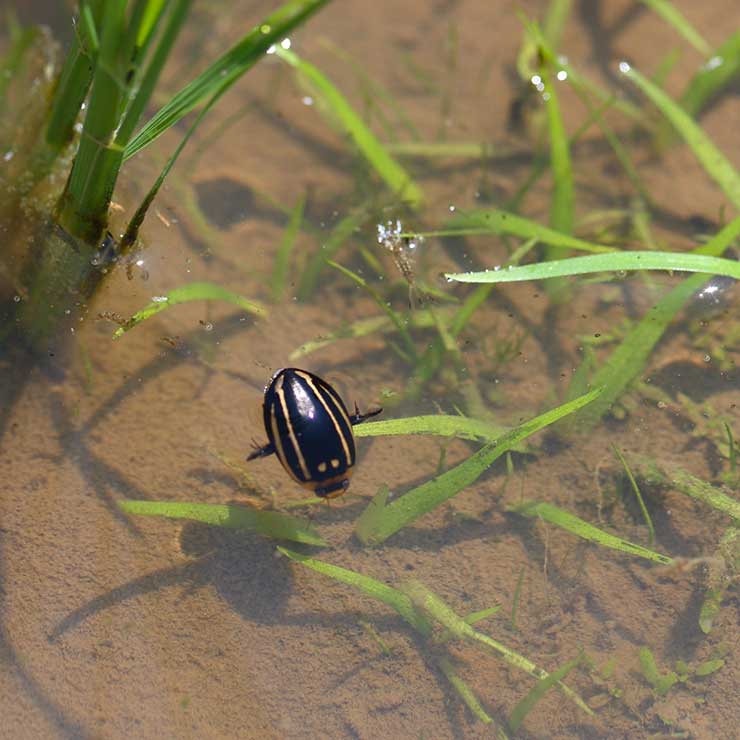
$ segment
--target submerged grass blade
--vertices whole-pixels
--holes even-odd
[[[532,689],[515,707],[511,713],[509,721],[509,726],[512,732],[516,733],[527,715],[549,690],[567,677],[570,672],[582,662],[584,656],[579,656],[563,665],[544,678],[540,679]]]
[[[669,565],[674,562],[671,558],[608,533],[592,525],[576,516],[545,502],[526,501],[511,508],[510,511],[528,517],[537,517],[588,541],[593,542],[608,548],[617,550],[665,565]]]
[[[618,251],[614,248],[589,242],[549,228],[531,220],[506,211],[495,210],[491,211],[474,211],[457,215],[449,220],[444,231],[424,232],[420,236],[449,236],[483,234],[507,234],[527,239],[532,239],[552,247],[595,253],[612,253]]]
[[[712,52],[710,45],[688,21],[670,0],[641,0],[641,2],[649,7],[700,53],[706,57],[710,56]]]
[[[503,454],[534,433],[593,401],[602,392],[598,389],[545,413],[515,428],[502,436],[495,442],[486,445],[468,459],[441,475],[430,480],[387,504],[388,490],[383,488],[358,519],[355,530],[357,536],[365,544],[377,545],[404,527],[451,498],[470,485]]]
[[[154,315],[174,305],[197,300],[215,300],[224,301],[235,305],[256,316],[266,316],[266,311],[260,304],[249,300],[218,285],[209,283],[192,283],[175,289],[154,301],[135,314],[122,326],[115,331],[114,338],[118,338],[135,326]]]
[[[327,544],[310,522],[300,518],[272,511],[257,511],[244,506],[179,502],[124,500],[118,502],[118,506],[125,512],[130,514],[190,520],[221,527],[255,532],[279,540],[287,540],[309,545],[326,546]]]
[[[387,301],[370,285],[360,276],[348,269],[330,260],[326,263],[333,267],[352,280],[353,282],[367,291],[381,309],[385,312],[396,328],[403,339],[406,350],[412,358],[416,357],[417,353],[415,344],[409,332],[405,318],[391,308]]]
[[[277,252],[274,260],[271,281],[272,298],[276,303],[284,298],[289,281],[290,261],[303,218],[305,202],[305,195],[302,195],[291,212],[290,219]]]
[[[478,272],[446,274],[448,280],[470,283],[494,283],[549,279],[557,277],[606,272],[620,272],[646,270],[682,271],[726,276],[740,280],[740,265],[738,261],[703,254],[647,251],[627,251],[605,255],[589,255],[496,270],[487,270]]]
[[[549,674],[524,656],[498,642],[487,635],[473,629],[468,620],[460,618],[438,595],[417,580],[411,580],[402,585],[402,590],[409,598],[418,611],[427,614],[445,628],[446,632],[460,640],[464,640],[494,652],[510,665],[538,679],[549,678]],[[560,689],[584,711],[592,717],[593,712],[573,690],[556,679],[553,683],[557,683]]]
[[[297,56],[293,51],[278,46],[275,53],[297,70],[309,84],[316,97],[322,101],[332,119],[338,123],[344,133],[351,138],[360,152],[379,176],[388,186],[395,195],[415,208],[420,206],[423,200],[422,191],[405,170],[393,158],[362,120],[335,86],[314,66]]]
[[[270,47],[279,42],[293,30],[325,5],[330,0],[290,0],[255,27],[239,42],[190,83],[183,88],[161,109],[147,123],[126,146],[123,157],[124,161],[135,155],[205,100],[217,94],[222,94],[262,57]]]
[[[740,175],[728,160],[684,109],[670,98],[666,93],[624,61],[620,67],[626,77],[636,84],[670,122],[691,149],[708,174],[716,181],[736,208],[740,208]]]
[[[393,608],[405,621],[425,636],[431,635],[431,625],[427,619],[414,608],[408,596],[382,582],[365,575],[295,552],[283,547],[278,547],[279,551],[288,558],[322,574],[353,587]]]
[[[692,118],[699,115],[710,101],[737,78],[740,73],[740,31],[736,31],[712,54],[710,59],[689,82],[685,91],[679,99],[679,103]]]
[[[458,415],[447,415],[442,414],[400,418],[367,423],[354,428],[355,437],[370,437],[392,435],[412,435],[416,434],[455,437],[462,439],[490,442],[496,441],[504,434],[510,430],[510,428],[493,424],[487,421]],[[523,451],[524,447],[520,445],[514,449],[518,451]]]
[[[493,724],[493,720],[484,710],[474,693],[463,679],[459,675],[455,669],[450,659],[445,656],[437,657],[437,663],[445,676],[455,690],[473,714],[481,721],[486,724]]]
[[[613,449],[623,467],[635,495],[644,520],[648,528],[649,535],[648,542],[651,546],[655,540],[655,530],[650,516],[642,496],[640,489],[628,464],[621,451],[617,447],[613,445]]]

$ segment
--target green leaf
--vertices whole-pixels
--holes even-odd
[[[725,661],[722,659],[714,659],[702,663],[697,667],[694,673],[695,676],[702,677],[710,675],[718,671],[725,665]]]
[[[216,526],[254,532],[279,540],[288,540],[310,545],[324,546],[328,544],[309,522],[300,518],[272,511],[258,511],[239,505],[204,504],[196,503],[131,500],[118,501],[118,506],[126,513],[138,515],[185,519]]]
[[[532,518],[536,517],[555,525],[585,540],[610,548],[666,565],[670,565],[674,562],[671,558],[636,544],[610,534],[581,519],[574,515],[546,502],[524,501],[508,510],[521,515]]]
[[[431,635],[431,623],[414,608],[408,596],[382,582],[365,575],[289,550],[283,547],[278,547],[279,551],[287,557],[315,571],[358,589],[367,595],[382,602],[391,607],[409,624],[426,636]]]
[[[448,500],[470,485],[502,455],[532,434],[584,406],[597,398],[601,391],[598,389],[535,418],[511,430],[492,443],[486,445],[469,458],[445,473],[428,481],[387,504],[388,491],[381,489],[357,521],[355,533],[364,544],[379,544],[404,527]]]
[[[419,207],[423,200],[423,193],[407,172],[393,158],[374,135],[340,92],[317,68],[299,57],[291,50],[277,47],[276,54],[296,69],[309,84],[314,95],[321,100],[333,120],[337,122],[343,132],[352,139],[360,152],[397,197],[415,208]]]
[[[271,288],[273,300],[278,302],[283,299],[289,282],[290,260],[302,222],[305,203],[305,195],[301,195],[291,212],[290,219],[277,252],[274,259],[271,280]]]
[[[644,676],[648,682],[659,695],[665,695],[679,680],[678,675],[673,672],[669,672],[663,675],[660,674],[652,653],[647,647],[642,647],[639,652],[639,657],[642,670]]]
[[[579,657],[567,662],[544,678],[540,679],[527,695],[515,706],[511,713],[509,721],[509,725],[512,732],[516,733],[524,720],[526,716],[551,688],[566,678],[571,671],[582,662],[583,656]]]
[[[270,47],[276,44],[326,4],[329,0],[291,0],[255,27],[240,41],[196,78],[183,88],[161,109],[147,123],[126,146],[123,157],[125,162],[157,138],[205,100],[217,94],[221,94],[232,85],[265,54]]]
[[[699,126],[682,107],[672,100],[667,94],[625,62],[621,62],[620,68],[628,79],[636,84],[670,122],[691,149],[708,174],[716,181],[736,208],[740,208],[740,176],[730,163]]]
[[[459,214],[449,220],[444,231],[422,232],[421,236],[449,236],[479,234],[508,234],[526,239],[532,239],[553,247],[595,253],[612,253],[618,251],[614,248],[589,242],[549,228],[527,218],[506,211],[495,210],[491,211],[475,211]]]
[[[680,35],[698,51],[706,57],[711,56],[711,48],[706,41],[673,4],[670,0],[640,0],[646,5],[659,15]]]
[[[173,290],[149,304],[135,314],[122,326],[115,331],[114,338],[118,338],[135,326],[145,320],[172,306],[187,302],[198,300],[220,300],[236,305],[253,315],[260,316],[266,315],[265,309],[259,304],[212,283],[192,283]]]
[[[627,251],[605,255],[592,255],[576,257],[496,270],[487,270],[478,272],[445,274],[448,280],[470,283],[496,283],[547,279],[558,277],[606,272],[619,272],[645,270],[658,270],[681,271],[719,275],[740,279],[740,262],[733,260],[701,254],[651,251]]]

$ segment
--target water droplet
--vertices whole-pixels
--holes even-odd
[[[559,81],[563,81],[567,80],[568,76],[568,74],[566,70],[559,70],[556,76]]]
[[[168,301],[168,296],[164,295],[166,296],[153,296],[151,300],[155,303],[164,303]]]
[[[456,209],[455,205],[451,204],[449,206],[449,210],[452,214],[453,213],[457,210]]]
[[[280,44],[283,49],[287,50],[291,48],[291,42],[290,38],[286,38],[282,40],[281,44]]]
[[[310,96],[304,96],[302,99],[302,103],[307,106],[310,106],[314,104],[314,99]]]
[[[622,60],[619,64],[619,70],[621,73],[626,74],[630,72],[631,70],[631,65],[627,62]]]

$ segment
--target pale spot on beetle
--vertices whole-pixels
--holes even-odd
[[[336,469],[339,467],[340,463],[341,462],[337,459],[333,459],[332,458],[331,463],[332,468]]]
[[[317,468],[320,473],[323,473],[327,471],[327,464],[326,462],[322,462],[318,464]]]

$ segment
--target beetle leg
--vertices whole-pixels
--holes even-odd
[[[263,457],[271,455],[275,452],[275,446],[271,443],[266,444],[268,445],[261,446],[253,442],[254,450],[247,456],[246,460],[250,461],[254,459]]]
[[[368,419],[381,413],[383,409],[381,408],[362,414],[360,412],[356,402],[355,403],[355,413],[350,417],[350,421],[353,426],[361,423]]]

